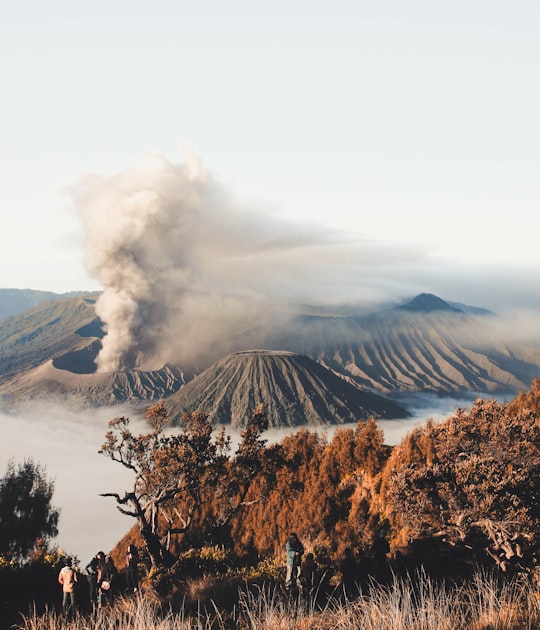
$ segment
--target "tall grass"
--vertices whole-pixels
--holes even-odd
[[[198,615],[199,619],[193,617],[192,612],[188,615],[184,609],[176,611],[164,609],[161,605],[152,599],[137,597],[139,598],[117,600],[114,605],[98,610],[96,614],[84,616],[76,614],[74,618],[67,620],[60,614],[56,612],[48,612],[43,615],[34,614],[24,618],[22,623],[17,628],[28,630],[185,630],[220,628],[214,624],[219,620],[219,614],[211,615],[207,613]]]
[[[99,612],[96,616],[80,617],[68,622],[55,612],[25,617],[17,628],[26,630],[300,630],[540,630],[540,597],[533,583],[519,579],[500,582],[493,576],[480,574],[463,586],[443,586],[422,573],[411,579],[395,579],[387,587],[371,583],[361,597],[349,601],[339,592],[323,597],[316,592],[309,596],[287,596],[280,585],[240,588],[238,596],[227,610],[220,610],[215,604],[194,606],[185,602],[173,608],[147,596],[119,600],[112,606]]]

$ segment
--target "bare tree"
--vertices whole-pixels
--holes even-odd
[[[137,519],[141,535],[154,566],[168,565],[173,559],[170,552],[171,538],[176,535],[185,534],[203,513],[209,518],[215,513],[215,505],[220,505],[219,525],[228,521],[245,502],[246,489],[250,481],[261,468],[255,463],[265,445],[259,434],[266,428],[262,406],[257,409],[251,427],[245,430],[235,458],[230,457],[231,443],[223,428],[215,435],[207,414],[197,411],[186,414],[182,417],[183,429],[174,434],[166,434],[165,429],[168,422],[168,414],[163,402],[147,409],[146,417],[153,429],[148,433],[136,436],[129,429],[130,418],[122,417],[111,419],[105,441],[99,452],[132,471],[134,476],[132,489],[123,493],[108,492],[101,495],[115,498],[120,512]]]

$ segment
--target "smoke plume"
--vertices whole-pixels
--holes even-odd
[[[74,197],[85,225],[87,237],[86,262],[88,270],[104,287],[95,310],[104,323],[106,332],[98,359],[98,370],[109,372],[160,368],[167,362],[191,364],[205,354],[216,358],[231,348],[237,335],[257,327],[275,326],[285,311],[286,301],[320,299],[320,284],[347,292],[342,279],[351,278],[350,265],[376,263],[381,252],[365,243],[361,246],[326,230],[294,225],[242,207],[231,198],[192,154],[183,163],[174,164],[159,156],[150,156],[139,166],[108,177],[86,176],[75,189]]]
[[[141,166],[107,178],[90,177],[81,182],[76,192],[76,199],[87,227],[87,249],[86,260],[88,268],[102,283],[104,290],[96,306],[96,312],[105,324],[107,334],[98,358],[98,370],[103,371],[120,371],[160,367],[175,354],[185,355],[197,340],[205,336],[208,344],[212,343],[214,325],[237,309],[241,312],[241,300],[221,291],[220,275],[228,263],[234,262],[236,248],[244,249],[238,239],[232,240],[231,219],[224,196],[194,157],[177,166],[152,155]]]

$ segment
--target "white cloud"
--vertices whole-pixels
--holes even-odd
[[[130,478],[129,472],[98,453],[107,429],[107,421],[113,417],[123,414],[121,409],[99,409],[91,412],[39,403],[39,405],[29,405],[15,414],[0,412],[0,424],[3,438],[0,442],[0,474],[4,474],[8,461],[21,462],[26,458],[30,458],[44,466],[48,477],[54,480],[55,488],[52,504],[61,508],[58,537],[53,542],[68,552],[76,555],[85,565],[96,552],[102,549],[107,553],[136,521],[122,515],[116,509],[114,500],[98,496],[103,492],[128,490]]]

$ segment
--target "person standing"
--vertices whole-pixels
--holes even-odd
[[[385,529],[380,529],[376,536],[372,546],[373,576],[376,581],[383,584],[387,582],[389,576],[387,559],[387,555],[390,550],[389,544],[385,536]]]
[[[344,554],[340,562],[341,583],[345,600],[349,600],[357,594],[358,565],[354,557],[352,549],[349,547],[344,550]]]
[[[91,606],[93,612],[97,606],[98,594],[98,574],[99,562],[98,557],[96,554],[89,562],[86,566],[85,569],[89,590],[89,597]]]
[[[132,593],[137,591],[138,587],[138,552],[136,547],[131,543],[128,547],[126,555],[126,593]]]
[[[98,583],[99,587],[98,592],[98,604],[101,608],[111,597],[111,593],[116,576],[118,572],[116,567],[110,555],[107,555],[102,563],[99,567],[98,572]]]
[[[304,553],[304,548],[296,533],[291,533],[288,538],[286,544],[286,588],[290,589],[294,583],[296,586],[301,587],[300,573],[303,553]]]
[[[63,595],[62,608],[64,615],[69,618],[74,616],[76,609],[76,600],[75,587],[77,583],[77,573],[73,565],[71,558],[66,558],[65,563],[58,575],[58,581],[62,586]]]
[[[301,564],[301,577],[306,588],[308,592],[314,587],[316,580],[317,564],[314,558],[314,554],[310,552],[306,554],[305,558]]]

